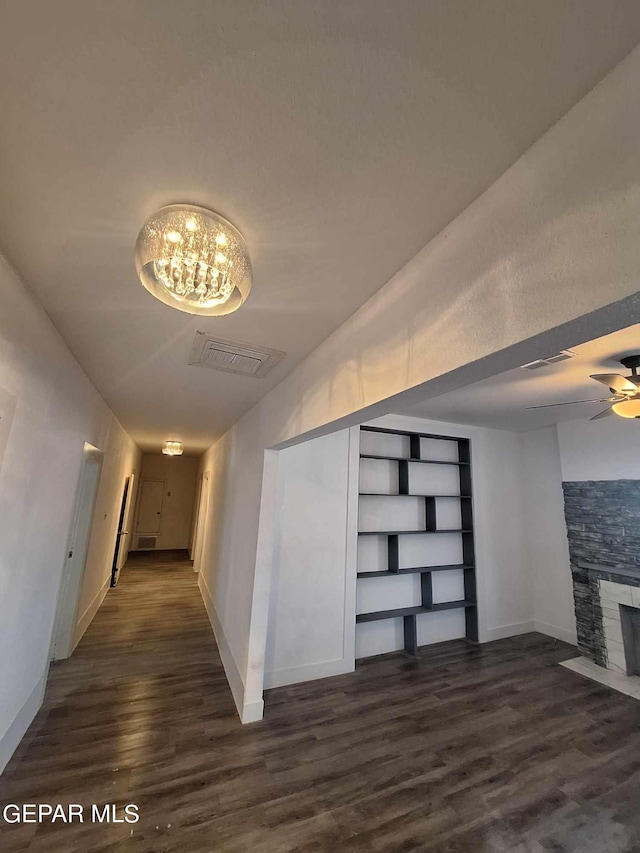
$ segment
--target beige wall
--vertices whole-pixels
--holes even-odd
[[[115,417],[111,416],[96,501],[78,607],[76,631],[74,637],[74,645],[78,642],[91,620],[108,589],[110,581],[124,486],[127,478],[134,473],[134,493],[137,488],[141,464],[141,453]],[[121,547],[128,547],[125,541]]]
[[[520,434],[521,480],[523,491],[525,521],[524,528],[524,550],[528,560],[532,584],[535,627],[537,631],[576,645],[576,626],[574,612],[573,590],[566,528],[565,524],[560,451],[557,426],[552,426]],[[591,428],[602,421],[591,424],[585,420],[585,424]]]
[[[158,480],[164,482],[164,498],[162,510],[160,533],[156,541],[156,550],[169,549],[185,549],[189,547],[196,490],[196,484],[199,462],[199,458],[186,456],[172,457],[161,454],[147,454],[143,454],[141,482],[145,480]],[[137,550],[137,536],[135,532],[131,544],[133,550]]]

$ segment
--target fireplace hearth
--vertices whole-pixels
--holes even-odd
[[[626,665],[627,675],[640,675],[640,609],[636,607],[620,604],[621,628]]]

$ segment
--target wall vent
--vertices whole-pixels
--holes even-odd
[[[152,549],[156,548],[156,536],[138,536],[137,549]]]
[[[565,350],[555,355],[534,361],[530,363],[523,365],[523,368],[529,370],[535,370],[561,362],[574,357],[578,354],[569,350]]]
[[[207,333],[197,332],[193,344],[188,363],[192,365],[259,378],[265,377],[286,354],[283,352],[263,347],[213,337]]]

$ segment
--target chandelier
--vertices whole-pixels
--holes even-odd
[[[166,440],[162,448],[162,453],[169,456],[179,456],[183,454],[184,450],[182,442],[174,440]]]
[[[159,300],[172,307],[187,313],[213,316],[232,313],[242,306],[250,291],[252,282],[252,268],[247,246],[240,232],[224,218],[205,208],[184,204],[176,204],[162,208],[148,219],[138,235],[135,254],[137,272],[144,287]]]

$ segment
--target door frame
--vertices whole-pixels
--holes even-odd
[[[77,484],[74,508],[66,546],[63,570],[58,592],[55,621],[52,632],[49,657],[51,661],[68,658],[73,652],[81,590],[87,559],[104,456],[104,452],[85,441],[83,448],[81,468]],[[78,560],[78,554],[82,554],[82,558]]]
[[[200,474],[195,520],[195,527],[193,539],[193,569],[196,573],[200,571],[200,566],[204,542],[204,536],[209,498],[209,485],[210,471],[205,471]]]
[[[126,477],[124,486],[115,544],[112,565],[110,586],[115,587],[119,578],[119,574],[123,567],[128,553],[129,536],[131,532],[129,528],[131,523],[131,509],[133,502],[133,497],[136,475],[134,470],[130,475]]]

